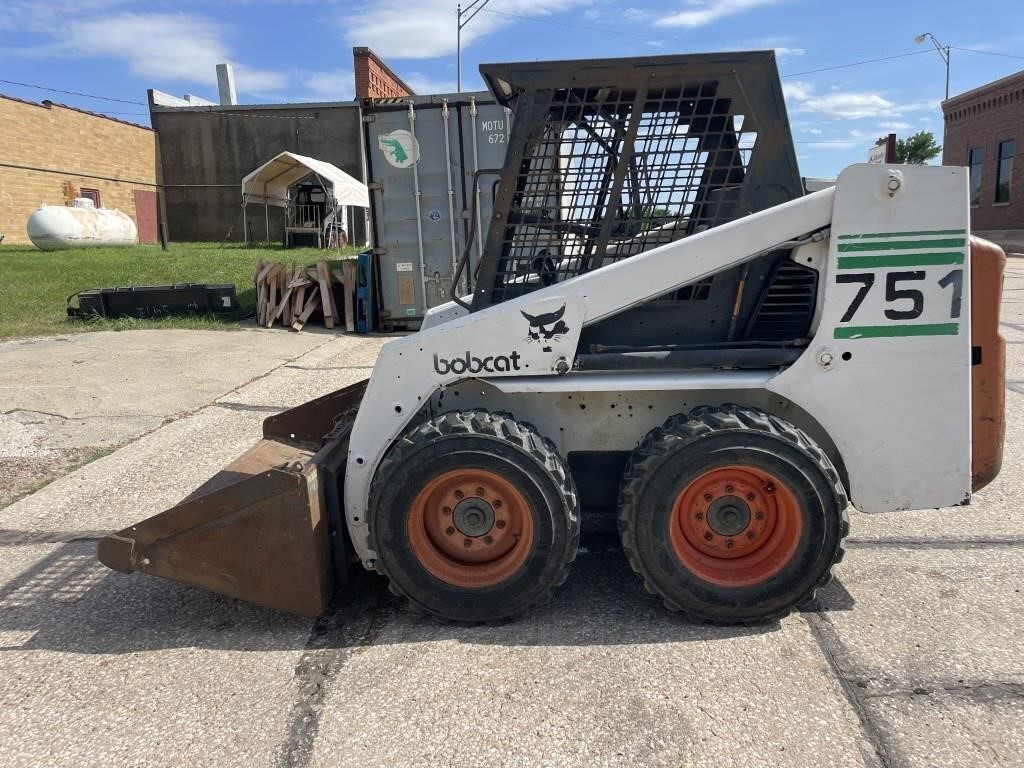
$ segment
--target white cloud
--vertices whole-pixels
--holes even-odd
[[[237,90],[249,94],[282,89],[289,83],[284,74],[251,67],[233,60],[230,49],[224,41],[225,31],[218,23],[204,17],[186,14],[124,12],[105,17],[87,13],[67,13],[69,21],[62,26],[38,26],[36,18],[28,14],[18,20],[22,28],[39,34],[49,33],[56,39],[30,48],[10,49],[6,52],[34,58],[110,58],[124,62],[131,73],[157,82],[171,80],[202,85],[216,89],[216,64],[226,62],[233,64]],[[98,9],[112,4],[94,0],[87,5]],[[0,28],[11,19],[0,15]]]
[[[402,75],[402,79],[418,94],[423,95],[452,93],[456,91],[457,87],[457,83],[453,80],[444,80],[432,78],[419,72],[412,72]],[[471,81],[468,85],[474,87]]]
[[[892,121],[890,122],[884,122],[879,125],[879,130],[893,132],[907,130],[913,126],[909,123],[900,121]]]
[[[755,8],[773,5],[777,4],[780,0],[686,0],[687,10],[665,17],[658,19],[655,23],[660,26],[667,26],[689,28],[695,28],[707,25],[726,17],[735,15]]]
[[[231,60],[230,51],[222,40],[223,32],[219,25],[203,17],[183,14],[162,14],[122,13],[104,18],[70,22],[63,30],[63,38],[56,46],[57,50],[83,57],[107,56],[124,60],[134,74],[156,80],[174,80],[206,84],[216,83],[215,64]],[[279,89],[287,83],[287,78],[281,74],[233,63],[238,90],[248,92]]]
[[[315,100],[334,101],[348,100],[353,98],[354,92],[354,75],[351,69],[340,68],[328,71],[302,72],[298,73],[298,80],[306,91],[308,96]]]
[[[4,0],[0,5],[0,29],[21,30],[39,33],[54,32],[54,20],[78,17],[94,17],[107,11],[118,5],[123,5],[127,0],[50,0],[44,3],[35,0]]]
[[[899,114],[895,110],[895,104],[877,93],[859,92],[835,92],[824,96],[818,96],[805,99],[801,109],[815,111],[831,117],[850,119],[858,119],[872,117],[887,117]]]
[[[806,52],[806,50],[802,48],[781,46],[775,46],[773,49],[780,60],[786,57],[796,57],[803,56]]]
[[[645,22],[651,20],[653,16],[653,12],[649,10],[639,8],[632,7],[621,10],[620,17],[628,21],[639,22]]]
[[[834,141],[811,142],[806,145],[812,148],[818,149],[841,150],[864,146],[863,140],[832,140]]]
[[[379,0],[346,17],[340,22],[348,40],[354,45],[368,46],[384,58],[405,59],[425,59],[454,54],[456,50],[456,20],[454,5],[448,0],[418,0],[412,8],[407,0]],[[474,42],[500,29],[516,23],[528,23],[484,8],[462,30],[463,51]],[[531,16],[547,16],[585,3],[589,0],[504,0],[500,8],[502,12]]]
[[[802,130],[805,132],[814,135],[820,135],[824,132],[820,129],[816,128],[808,128]]]
[[[784,95],[787,100],[802,101],[810,98],[813,92],[813,87],[809,84],[805,82],[792,80],[784,80],[782,84]]]

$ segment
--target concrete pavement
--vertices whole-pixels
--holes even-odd
[[[240,332],[175,330],[124,332],[100,332],[0,342],[0,508],[35,485],[66,473],[69,466],[87,461],[160,426],[164,421],[206,405],[214,398],[255,379],[330,340],[330,336],[315,333],[291,334],[283,330],[264,331],[253,328]]]
[[[248,380],[213,383],[174,419],[0,512],[0,765],[469,766],[1024,766],[1024,618],[1019,559],[1024,543],[1024,508],[1019,502],[1024,440],[1024,268],[1010,263],[1004,314],[1009,345],[1007,445],[1003,473],[967,507],[876,516],[853,515],[848,555],[815,607],[770,625],[747,628],[698,627],[667,613],[640,586],[611,536],[590,533],[565,587],[551,605],[509,626],[469,628],[443,625],[408,613],[377,577],[361,572],[327,617],[312,623],[154,579],[111,573],[94,561],[95,536],[172,505],[257,438],[265,415],[367,376],[381,339],[318,336],[307,350],[254,364]],[[160,379],[176,389],[177,373],[168,369]]]

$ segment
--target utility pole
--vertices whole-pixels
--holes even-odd
[[[457,6],[457,92],[461,92],[461,31],[490,0],[473,0],[464,10],[460,2]]]
[[[932,33],[927,32],[915,37],[915,42],[919,44],[923,43],[926,39],[930,40],[944,62],[945,66],[945,100],[949,100],[950,66],[950,46],[941,44]]]

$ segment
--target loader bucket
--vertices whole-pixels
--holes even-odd
[[[345,536],[341,513],[341,493],[349,436],[356,412],[366,387],[365,380],[269,418],[263,424],[264,438],[174,507],[102,539],[98,546],[98,559],[112,569],[127,573],[138,571],[303,616],[316,617],[324,613],[338,583],[346,580]]]

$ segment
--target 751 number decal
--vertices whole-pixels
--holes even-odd
[[[885,300],[888,306],[884,309],[884,316],[890,320],[913,320],[919,318],[924,311],[925,294],[915,283],[919,284],[926,279],[926,273],[923,269],[909,271],[892,271],[885,274]],[[852,321],[876,282],[877,272],[865,272],[863,273],[839,273],[835,280],[840,284],[860,284],[857,292],[840,319],[844,323]],[[963,281],[963,269],[955,269],[936,282],[941,289],[951,288],[949,316],[952,320],[961,316]]]

